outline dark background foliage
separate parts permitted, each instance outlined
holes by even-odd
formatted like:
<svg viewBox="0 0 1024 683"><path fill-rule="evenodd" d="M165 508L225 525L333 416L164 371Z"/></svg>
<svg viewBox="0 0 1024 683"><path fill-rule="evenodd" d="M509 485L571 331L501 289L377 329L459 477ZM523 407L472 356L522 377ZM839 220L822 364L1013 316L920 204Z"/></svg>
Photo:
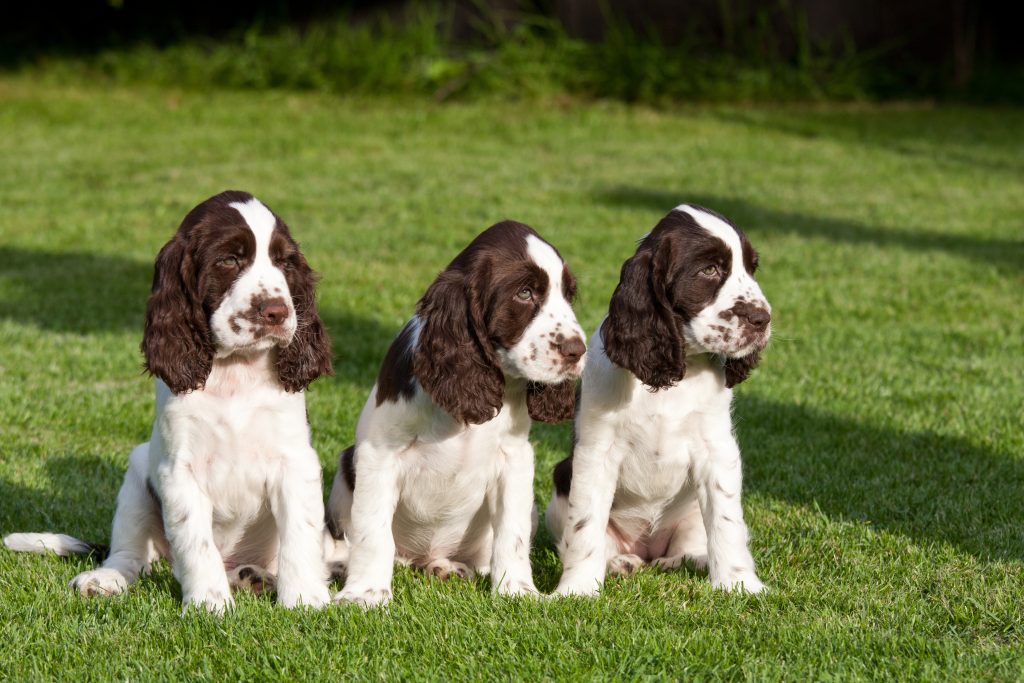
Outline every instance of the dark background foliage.
<svg viewBox="0 0 1024 683"><path fill-rule="evenodd" d="M580 95L632 100L867 99L931 97L992 102L1024 102L1024 50L1015 3L960 0L559 0L460 0L445 3L357 0L347 2L262 0L212 2L156 0L86 0L55 6L49 3L18 3L6 9L0 27L0 67L9 71L58 64L74 72L120 80L154 80L166 83L383 92L425 91L440 98L483 91L516 94L542 80L545 89ZM227 67L230 51L258 75L248 77Z"/></svg>

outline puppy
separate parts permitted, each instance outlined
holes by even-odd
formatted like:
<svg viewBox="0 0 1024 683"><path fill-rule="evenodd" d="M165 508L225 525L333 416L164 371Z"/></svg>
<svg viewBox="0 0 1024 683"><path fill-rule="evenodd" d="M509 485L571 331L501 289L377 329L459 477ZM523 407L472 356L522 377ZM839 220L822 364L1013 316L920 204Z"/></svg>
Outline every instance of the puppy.
<svg viewBox="0 0 1024 683"><path fill-rule="evenodd" d="M535 518L533 499L534 453L528 438L532 418L557 422L572 417L576 382L582 368L586 345L571 306L576 282L557 251L526 225L505 220L482 232L437 278L417 305L417 311L390 347L358 422L355 446L342 454L328 504L328 526L336 540L335 562L346 559L345 538L351 545L345 587L334 600L370 606L388 602L394 561L410 563L442 578L491 573L493 592L506 595L536 594L528 556Z"/></svg>
<svg viewBox="0 0 1024 683"><path fill-rule="evenodd" d="M704 208L682 205L670 212L640 243L635 255L625 262L605 320L590 341L590 358L584 373L572 455L554 468L555 489L546 518L565 567L556 592L562 595L592 595L600 589L606 570L627 575L649 561L665 569L677 569L685 559L708 572L714 587L760 592L765 588L755 572L742 511L740 452L730 423L731 388L745 379L755 366L770 336L770 307L754 277L759 257L743 233L726 219Z"/></svg>
<svg viewBox="0 0 1024 683"><path fill-rule="evenodd" d="M321 606L329 602L323 551L323 506L319 460L311 445L303 390L319 375L332 373L329 341L314 301L315 277L284 222L250 194L228 190L195 206L157 257L142 346L147 370L156 378L156 416L150 441L133 449L114 515L109 555L100 568L79 574L70 584L84 596L120 594L159 558L170 557L186 610L191 604L218 613L232 606L230 584L260 584L267 574L277 574L277 601L284 606ZM63 554L89 552L90 545L66 536L51 534L12 534L4 539L10 549Z"/></svg>

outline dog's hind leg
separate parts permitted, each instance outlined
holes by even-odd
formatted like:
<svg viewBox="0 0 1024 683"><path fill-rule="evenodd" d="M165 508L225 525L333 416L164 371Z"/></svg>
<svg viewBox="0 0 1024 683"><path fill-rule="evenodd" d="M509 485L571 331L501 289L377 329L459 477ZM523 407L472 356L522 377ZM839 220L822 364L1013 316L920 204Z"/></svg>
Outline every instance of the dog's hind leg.
<svg viewBox="0 0 1024 683"><path fill-rule="evenodd" d="M149 447L147 443L136 447L129 457L129 466L117 498L117 504L112 527L110 554L99 568L81 573L70 582L70 586L85 596L112 595L121 593L144 572L148 571L151 563L166 553L167 545L163 532L160 504L147 486Z"/></svg>

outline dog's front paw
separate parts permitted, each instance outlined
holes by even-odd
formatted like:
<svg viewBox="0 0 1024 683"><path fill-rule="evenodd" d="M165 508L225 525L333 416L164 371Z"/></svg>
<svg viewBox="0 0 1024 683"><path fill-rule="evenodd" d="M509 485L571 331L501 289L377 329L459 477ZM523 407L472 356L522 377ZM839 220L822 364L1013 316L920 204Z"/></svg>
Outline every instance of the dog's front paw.
<svg viewBox="0 0 1024 683"><path fill-rule="evenodd" d="M69 586L85 597L104 596L110 596L122 593L128 588L128 582L122 574L116 570L105 568L100 568L84 572L79 574L70 581Z"/></svg>
<svg viewBox="0 0 1024 683"><path fill-rule="evenodd" d="M330 604L331 597L325 585L312 585L300 589L296 588L279 587L277 597L278 603L285 608L293 608L302 607L318 609Z"/></svg>
<svg viewBox="0 0 1024 683"><path fill-rule="evenodd" d="M347 585L343 590L334 595L332 602L342 604L354 604L366 608L380 607L386 605L393 597L389 588L376 588L372 587L366 588L355 587L349 588Z"/></svg>
<svg viewBox="0 0 1024 683"><path fill-rule="evenodd" d="M221 589L206 589L193 592L183 596L183 614L187 613L190 608L201 610L220 616L234 608L234 602L229 592Z"/></svg>
<svg viewBox="0 0 1024 683"><path fill-rule="evenodd" d="M592 597L598 595L601 585L597 579L592 581L573 581L560 583L552 595L558 597L571 597L575 596L582 597Z"/></svg>
<svg viewBox="0 0 1024 683"><path fill-rule="evenodd" d="M494 591L498 595L509 597L526 597L537 598L541 596L531 579L525 578L523 579L514 579L502 581Z"/></svg>
<svg viewBox="0 0 1024 683"><path fill-rule="evenodd" d="M768 589L753 572L739 572L720 577L712 578L711 583L714 588L731 592L743 592L751 594L758 594L766 591Z"/></svg>

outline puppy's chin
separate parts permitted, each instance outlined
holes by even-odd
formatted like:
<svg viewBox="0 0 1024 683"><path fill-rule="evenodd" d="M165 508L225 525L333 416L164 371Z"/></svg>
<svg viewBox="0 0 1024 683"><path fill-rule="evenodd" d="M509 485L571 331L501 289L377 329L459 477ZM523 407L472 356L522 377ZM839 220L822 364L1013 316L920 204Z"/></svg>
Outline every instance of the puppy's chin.
<svg viewBox="0 0 1024 683"><path fill-rule="evenodd" d="M553 363L540 365L532 364L523 367L506 354L499 350L498 354L501 368L506 377L544 384L559 384L565 381L578 379L581 375L584 365L583 358L573 366Z"/></svg>
<svg viewBox="0 0 1024 683"><path fill-rule="evenodd" d="M258 339L249 340L227 344L217 343L215 358L226 358L232 356L249 356L263 353L275 348L284 348L290 343L294 335L281 333L279 334L269 334Z"/></svg>

